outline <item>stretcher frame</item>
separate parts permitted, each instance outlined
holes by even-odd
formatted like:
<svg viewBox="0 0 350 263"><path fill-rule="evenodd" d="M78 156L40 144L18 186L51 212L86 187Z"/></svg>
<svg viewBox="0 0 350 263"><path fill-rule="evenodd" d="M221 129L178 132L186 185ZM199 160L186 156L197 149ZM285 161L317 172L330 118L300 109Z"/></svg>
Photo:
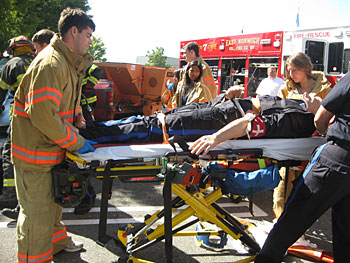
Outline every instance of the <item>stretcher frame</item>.
<svg viewBox="0 0 350 263"><path fill-rule="evenodd" d="M203 194L203 190L198 189L192 192L187 191L185 186L173 183L175 173L173 168L178 162L193 161L193 156L188 152L175 152L166 153L162 159L157 158L146 165L139 165L144 162L143 158L138 158L122 160L108 160L103 166L96 169L96 177L102 180L102 192L97 243L103 247L112 239L117 246L125 249L127 254L126 257L121 257L118 262L151 262L133 257L135 253L165 239L165 254L168 263L172 262L173 255L172 250L173 245L172 240L173 236L219 235L225 233L231 236L235 239L240 239L243 244L247 245L254 255L238 262L250 262L255 259L255 254L260 251L260 246L249 234L248 225L229 214L226 210L218 206L215 202L223 196L220 188L218 188L206 196ZM164 209L160 210L149 216L141 226L132 230L132 232L127 234L127 230L123 229L118 230L118 237L116 238L106 234L107 223L108 200L112 192L112 187L113 179L117 177L123 182L137 181L141 178L146 178L149 182L160 181L164 181L163 191ZM218 150L209 152L210 159L204 161L211 161L221 159L228 159L233 160L248 155L255 158L263 158L263 150L258 148L238 149ZM182 231L192 225L199 221L210 221L223 230L219 232L199 232L197 231L187 232ZM285 166L287 171L289 167L300 165L301 161L287 160L277 162L280 167ZM151 226L162 217L164 217L164 224L160 225L151 233L147 233ZM181 202L190 205L172 218L172 214L178 207ZM196 220L174 229L177 226L193 215L197 216ZM141 236L147 236L147 241L136 241ZM172 199L172 193L176 194L176 198ZM288 179L288 172L285 177ZM90 166L86 162L85 166Z"/></svg>

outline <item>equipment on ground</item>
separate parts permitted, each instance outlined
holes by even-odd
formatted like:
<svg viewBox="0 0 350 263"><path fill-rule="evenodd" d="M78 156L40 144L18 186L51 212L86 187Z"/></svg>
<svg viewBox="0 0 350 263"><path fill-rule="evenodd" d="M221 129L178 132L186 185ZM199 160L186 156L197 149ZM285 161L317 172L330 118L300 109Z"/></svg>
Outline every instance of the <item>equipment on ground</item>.
<svg viewBox="0 0 350 263"><path fill-rule="evenodd" d="M100 62L95 64L103 69L103 73L100 80L95 86L97 98L97 103L95 109L95 117L97 121L103 121L117 119L133 115L150 115L157 111L161 110L161 95L166 89L169 82L173 76L173 71L163 68L125 63Z"/></svg>

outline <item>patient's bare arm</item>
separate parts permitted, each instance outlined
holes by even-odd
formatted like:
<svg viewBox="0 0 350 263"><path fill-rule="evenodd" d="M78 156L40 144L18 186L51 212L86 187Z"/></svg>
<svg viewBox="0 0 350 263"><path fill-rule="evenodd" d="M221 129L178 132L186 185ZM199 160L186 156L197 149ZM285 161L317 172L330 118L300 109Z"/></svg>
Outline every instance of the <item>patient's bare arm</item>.
<svg viewBox="0 0 350 263"><path fill-rule="evenodd" d="M322 135L326 134L329 126L334 120L334 116L335 117L333 113L328 111L321 105L318 110L316 114L314 119L315 125L320 134Z"/></svg>
<svg viewBox="0 0 350 263"><path fill-rule="evenodd" d="M245 135L248 124L251 120L247 117L243 117L233 121L228 124L214 134L210 135L203 136L195 141L190 147L191 153L197 155L201 154L205 155L218 144L227 140L244 136Z"/></svg>
<svg viewBox="0 0 350 263"><path fill-rule="evenodd" d="M244 89L244 87L242 90L242 87L236 86L231 86L230 88L226 90L225 95L226 98L229 99L235 98L240 96L242 93Z"/></svg>

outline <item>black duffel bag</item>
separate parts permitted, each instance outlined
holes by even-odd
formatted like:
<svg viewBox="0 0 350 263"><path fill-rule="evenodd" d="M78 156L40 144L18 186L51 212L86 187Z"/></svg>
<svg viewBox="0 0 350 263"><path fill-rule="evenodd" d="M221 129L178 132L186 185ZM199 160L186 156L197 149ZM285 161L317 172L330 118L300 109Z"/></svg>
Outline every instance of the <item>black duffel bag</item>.
<svg viewBox="0 0 350 263"><path fill-rule="evenodd" d="M77 207L85 196L87 191L88 186L90 182L90 178L95 174L95 169L80 169L73 163L63 161L62 163L55 166L51 170L53 178L54 196L56 203L65 208L72 208Z"/></svg>

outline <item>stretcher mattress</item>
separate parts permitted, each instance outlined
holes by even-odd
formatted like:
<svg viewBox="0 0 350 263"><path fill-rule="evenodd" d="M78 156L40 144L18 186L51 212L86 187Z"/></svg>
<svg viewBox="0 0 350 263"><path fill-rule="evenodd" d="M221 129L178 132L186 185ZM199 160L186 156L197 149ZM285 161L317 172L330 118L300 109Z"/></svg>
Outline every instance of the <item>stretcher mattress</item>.
<svg viewBox="0 0 350 263"><path fill-rule="evenodd" d="M322 137L311 137L309 138L283 139L264 139L242 140L232 140L226 141L218 145L214 150L237 149L248 149L259 148L263 150L263 156L271 158L281 161L286 160L309 160L310 156L314 149L316 147L325 143L327 141ZM95 160L102 162L109 160L118 160L136 158L150 158L161 157L168 152L173 152L174 150L170 144L135 144L133 145L123 145L102 147L98 148L93 152L78 155L83 159L89 162ZM177 147L178 152L182 150Z"/></svg>

